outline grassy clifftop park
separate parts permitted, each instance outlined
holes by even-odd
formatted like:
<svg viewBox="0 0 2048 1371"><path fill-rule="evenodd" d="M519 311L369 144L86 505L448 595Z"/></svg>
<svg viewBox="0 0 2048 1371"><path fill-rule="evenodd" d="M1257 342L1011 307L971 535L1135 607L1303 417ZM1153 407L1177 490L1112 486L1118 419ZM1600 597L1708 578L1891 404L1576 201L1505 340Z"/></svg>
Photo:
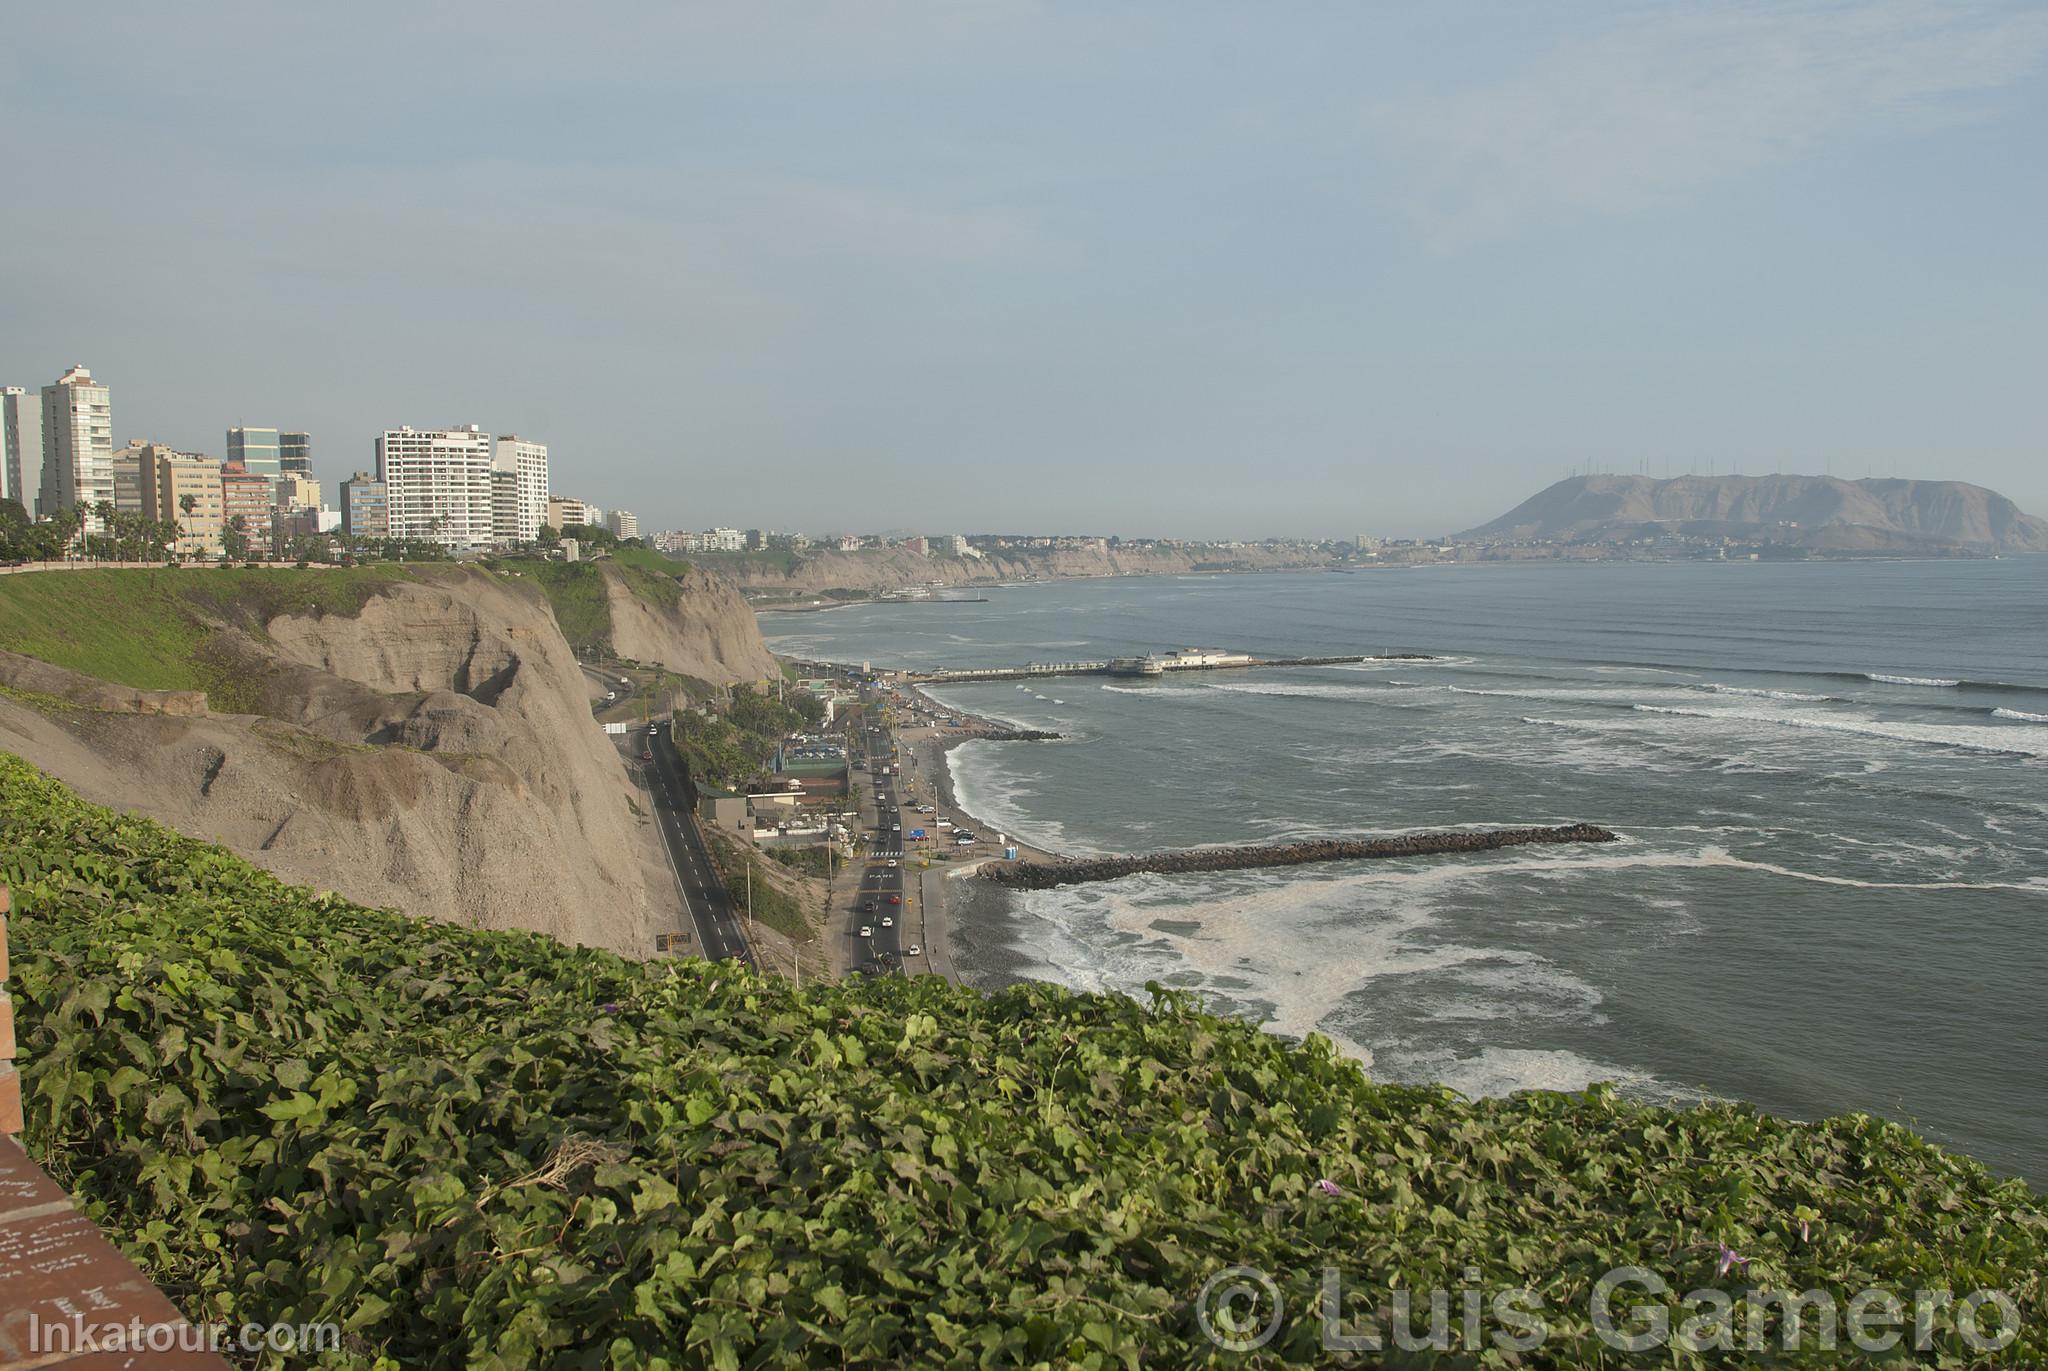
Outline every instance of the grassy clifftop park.
<svg viewBox="0 0 2048 1371"><path fill-rule="evenodd" d="M344 1366L1234 1365L1203 1287L1230 1266L1267 1272L1290 1313L1252 1364L1326 1361L1316 1307L1328 1268L1346 1292L1347 1329L1377 1316L1390 1289L1523 1290L1546 1328L1539 1345L1506 1353L1489 1314L1478 1350L1489 1365L1691 1364L1672 1352L1618 1353L1590 1322L1596 1283L1621 1265L1658 1273L1672 1295L1630 1286L1614 1297L1618 1318L1705 1289L1739 1302L1754 1292L1999 1291L2022 1316L2007 1358L2048 1352L2048 1224L2039 1194L1867 1115L1796 1124L1726 1103L1679 1111L1625 1103L1605 1089L1471 1102L1444 1090L1377 1085L1320 1039L1294 1045L1159 992L1150 1003L1030 984L987 995L923 977L804 988L694 961L641 963L536 936L420 923L288 886L219 849L89 804L18 760L0 754L0 878L15 889L15 981L32 1152L196 1320L341 1323ZM1986 1365L1943 1314L1922 1361ZM1835 1364L1836 1354L1811 1349L1788 1364Z"/></svg>

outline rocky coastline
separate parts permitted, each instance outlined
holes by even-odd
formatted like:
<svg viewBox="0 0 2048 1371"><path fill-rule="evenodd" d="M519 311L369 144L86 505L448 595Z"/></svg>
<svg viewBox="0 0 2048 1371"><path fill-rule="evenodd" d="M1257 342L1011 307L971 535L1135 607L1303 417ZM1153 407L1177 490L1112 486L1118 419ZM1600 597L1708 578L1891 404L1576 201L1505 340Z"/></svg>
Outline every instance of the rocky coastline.
<svg viewBox="0 0 2048 1371"><path fill-rule="evenodd" d="M989 862L977 872L982 879L1018 889L1046 889L1064 885L1112 880L1140 873L1167 874L1276 867L1342 860L1381 859L1487 851L1522 845L1617 842L1617 834L1596 825L1582 823L1558 826L1419 833L1378 839L1316 839L1289 843L1206 848L1118 856Z"/></svg>

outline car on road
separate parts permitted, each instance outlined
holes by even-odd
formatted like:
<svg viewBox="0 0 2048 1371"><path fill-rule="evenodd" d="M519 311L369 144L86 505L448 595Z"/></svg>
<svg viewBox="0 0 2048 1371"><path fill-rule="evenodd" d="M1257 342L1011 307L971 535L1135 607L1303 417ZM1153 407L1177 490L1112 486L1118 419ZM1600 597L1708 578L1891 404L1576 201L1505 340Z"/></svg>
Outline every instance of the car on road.
<svg viewBox="0 0 2048 1371"><path fill-rule="evenodd" d="M644 748L641 755L643 760L651 761L653 756L651 749Z"/></svg>
<svg viewBox="0 0 2048 1371"><path fill-rule="evenodd" d="M871 913L875 912L877 905L875 900L871 898L863 902L862 909L864 913Z"/></svg>
<svg viewBox="0 0 2048 1371"><path fill-rule="evenodd" d="M871 926L865 925L860 926L858 936L865 938L871 938L873 935L873 930Z"/></svg>
<svg viewBox="0 0 2048 1371"><path fill-rule="evenodd" d="M900 893L890 895L890 905L900 905L902 902L902 897Z"/></svg>
<svg viewBox="0 0 2048 1371"><path fill-rule="evenodd" d="M659 731L659 725L650 725L647 730L649 735L656 735Z"/></svg>
<svg viewBox="0 0 2048 1371"><path fill-rule="evenodd" d="M897 860L893 858L886 860L886 866L889 868L896 868L899 864Z"/></svg>
<svg viewBox="0 0 2048 1371"><path fill-rule="evenodd" d="M880 921L880 926L886 929L894 926L892 917L887 916L883 916Z"/></svg>
<svg viewBox="0 0 2048 1371"><path fill-rule="evenodd" d="M921 944L911 943L904 950L904 955L909 956L918 956L922 954Z"/></svg>

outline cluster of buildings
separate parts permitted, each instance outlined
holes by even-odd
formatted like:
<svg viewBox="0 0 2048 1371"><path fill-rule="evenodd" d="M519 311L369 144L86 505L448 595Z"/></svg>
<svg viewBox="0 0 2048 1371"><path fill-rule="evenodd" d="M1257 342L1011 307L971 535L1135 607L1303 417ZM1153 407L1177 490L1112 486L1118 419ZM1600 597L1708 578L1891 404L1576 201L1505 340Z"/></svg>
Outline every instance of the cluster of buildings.
<svg viewBox="0 0 2048 1371"><path fill-rule="evenodd" d="M268 550L274 540L332 530L336 515L322 507L320 486L311 473L311 439L306 432L240 425L226 431L226 460L139 439L114 447L110 388L79 364L34 394L20 386L0 386L0 498L17 502L32 519L50 519L69 509L77 511L81 533L109 532L109 514L159 522L176 528L175 548L183 556L221 555L231 529L242 533L251 548Z"/></svg>
<svg viewBox="0 0 2048 1371"><path fill-rule="evenodd" d="M180 557L221 557L233 544L255 556L278 552L297 539L338 534L358 540L432 543L456 553L529 544L540 538L542 526L591 525L626 539L639 537L638 520L629 510L607 511L551 493L547 445L513 434L495 435L475 426L442 430L388 429L376 438L374 471L358 471L339 485L337 507L329 508L312 470L312 442L308 432L241 425L225 431L225 459L140 439L115 448L110 387L80 364L35 392L19 386L0 387L0 499L18 502L33 521L76 509L82 534L108 533L107 511L173 526Z"/></svg>

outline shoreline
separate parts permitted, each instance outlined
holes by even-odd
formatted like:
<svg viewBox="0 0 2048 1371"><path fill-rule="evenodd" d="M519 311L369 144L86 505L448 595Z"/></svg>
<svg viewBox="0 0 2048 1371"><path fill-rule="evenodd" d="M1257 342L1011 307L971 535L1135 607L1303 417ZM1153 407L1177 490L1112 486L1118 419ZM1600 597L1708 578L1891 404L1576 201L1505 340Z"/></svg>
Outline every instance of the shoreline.
<svg viewBox="0 0 2048 1371"><path fill-rule="evenodd" d="M1018 731L1016 726L939 703L918 686L902 688L926 708L963 721L958 727L922 725L897 728L896 735L906 766L902 780L916 787L916 793L938 807L937 816L968 824L977 835L993 835L1001 830L961 805L950 760L950 752L972 741L997 741ZM960 942L958 916L977 890L967 885L985 865L1003 860L999 850L919 870L922 939L929 971L966 985L956 960ZM1008 833L1005 845L1017 848L1020 859L1053 862L1057 856Z"/></svg>

